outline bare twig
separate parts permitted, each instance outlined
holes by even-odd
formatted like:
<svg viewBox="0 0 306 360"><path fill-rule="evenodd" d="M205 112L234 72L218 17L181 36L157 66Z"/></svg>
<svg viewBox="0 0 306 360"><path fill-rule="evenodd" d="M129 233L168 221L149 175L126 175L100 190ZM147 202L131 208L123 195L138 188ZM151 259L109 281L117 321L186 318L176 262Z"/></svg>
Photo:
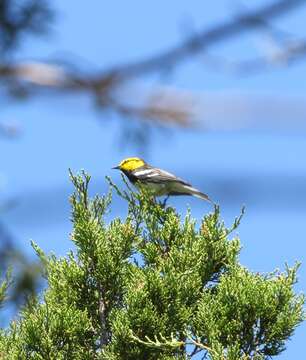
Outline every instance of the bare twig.
<svg viewBox="0 0 306 360"><path fill-rule="evenodd" d="M100 334L100 347L102 348L106 345L108 344L109 339L107 325L107 317L106 313L107 311L105 301L103 296L104 292L102 288L100 283L98 284L99 298L99 309L100 327L101 325Z"/></svg>

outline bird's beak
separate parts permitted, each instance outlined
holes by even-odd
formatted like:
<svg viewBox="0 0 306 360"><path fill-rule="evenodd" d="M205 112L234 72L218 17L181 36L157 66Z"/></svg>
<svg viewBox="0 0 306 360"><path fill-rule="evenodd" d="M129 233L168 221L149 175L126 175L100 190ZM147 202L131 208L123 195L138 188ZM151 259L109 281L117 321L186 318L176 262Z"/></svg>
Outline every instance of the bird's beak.
<svg viewBox="0 0 306 360"><path fill-rule="evenodd" d="M120 167L118 166L114 166L116 167L112 167L112 169L120 169Z"/></svg>

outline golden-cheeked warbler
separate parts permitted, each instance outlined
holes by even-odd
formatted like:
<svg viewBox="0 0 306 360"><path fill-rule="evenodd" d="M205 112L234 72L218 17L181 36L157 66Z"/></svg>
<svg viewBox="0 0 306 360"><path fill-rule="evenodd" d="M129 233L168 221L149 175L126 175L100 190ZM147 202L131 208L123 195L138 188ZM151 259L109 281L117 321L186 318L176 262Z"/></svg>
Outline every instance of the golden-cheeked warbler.
<svg viewBox="0 0 306 360"><path fill-rule="evenodd" d="M136 157L132 157L122 160L119 165L114 167L113 169L118 169L124 173L132 184L134 184L137 188L137 184L140 184L146 188L154 196L188 195L191 195L211 202L210 198L187 182L168 172L150 165L146 163L143 159Z"/></svg>

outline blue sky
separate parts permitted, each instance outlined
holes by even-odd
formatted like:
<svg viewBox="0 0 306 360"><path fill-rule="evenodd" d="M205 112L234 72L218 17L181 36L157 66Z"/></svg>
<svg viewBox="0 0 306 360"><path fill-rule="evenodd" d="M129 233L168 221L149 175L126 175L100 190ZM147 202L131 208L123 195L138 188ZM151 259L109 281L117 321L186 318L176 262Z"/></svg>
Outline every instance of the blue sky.
<svg viewBox="0 0 306 360"><path fill-rule="evenodd" d="M16 206L2 215L2 219L23 249L30 254L29 241L33 240L46 250L63 256L72 245L68 238L71 230L68 198L72 188L68 180L68 167L77 170L84 168L93 175L93 192L104 193L107 189L104 175L112 175L114 180L120 183L120 175L109 169L127 155L141 155L154 165L167 169L188 180L220 203L224 219L228 225L239 212L242 205L246 205L246 214L238 231L242 243L241 262L252 270L266 272L279 268L284 269L285 261L292 265L297 260L303 262L296 290L305 292L306 286L304 223L306 219L306 172L305 155L306 151L305 132L286 132L251 130L231 132L172 129L165 131L154 131L145 152L141 152L132 144L122 149L118 140L123 119L95 111L91 100L84 96L42 97L27 103L4 103L0 121L17 121L23 130L21 136L13 141L1 140L0 145L2 154L0 172L0 196L5 199L16 199ZM49 37L25 41L18 59L45 59L52 57L76 58L83 70L97 69L142 58L161 50L182 39L188 30L193 32L221 21L233 15L233 1L206 2L200 1L110 2L92 1L89 7L87 2L57 1L53 2L58 14ZM291 96L304 99L306 87L306 60L288 68L273 70L252 76L239 77L212 70L199 57L182 64L169 78L162 80L164 84L199 93L222 94L240 93L249 98L267 94L284 98ZM257 43L262 39L258 36L249 35L215 47L211 51L232 58L247 58L258 53ZM284 19L277 20L275 24L294 33L303 35L306 6ZM195 218L199 218L209 211L209 205L193 198L178 198L170 201L183 213L189 205ZM306 328L304 323L297 330L285 353L279 359L297 359L302 352ZM120 200L115 198L112 215L123 215ZM249 1L248 7L264 2ZM144 79L147 85L152 83L152 79Z"/></svg>

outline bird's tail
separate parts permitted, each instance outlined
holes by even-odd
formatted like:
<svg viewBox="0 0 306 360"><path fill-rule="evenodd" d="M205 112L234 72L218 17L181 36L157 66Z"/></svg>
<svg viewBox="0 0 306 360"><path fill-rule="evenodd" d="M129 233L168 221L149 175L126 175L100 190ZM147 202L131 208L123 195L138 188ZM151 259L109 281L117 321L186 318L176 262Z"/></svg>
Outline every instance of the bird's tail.
<svg viewBox="0 0 306 360"><path fill-rule="evenodd" d="M190 194L203 200L209 201L209 202L213 203L213 202L209 197L209 196L190 186L184 186L185 189L188 190L189 194Z"/></svg>

